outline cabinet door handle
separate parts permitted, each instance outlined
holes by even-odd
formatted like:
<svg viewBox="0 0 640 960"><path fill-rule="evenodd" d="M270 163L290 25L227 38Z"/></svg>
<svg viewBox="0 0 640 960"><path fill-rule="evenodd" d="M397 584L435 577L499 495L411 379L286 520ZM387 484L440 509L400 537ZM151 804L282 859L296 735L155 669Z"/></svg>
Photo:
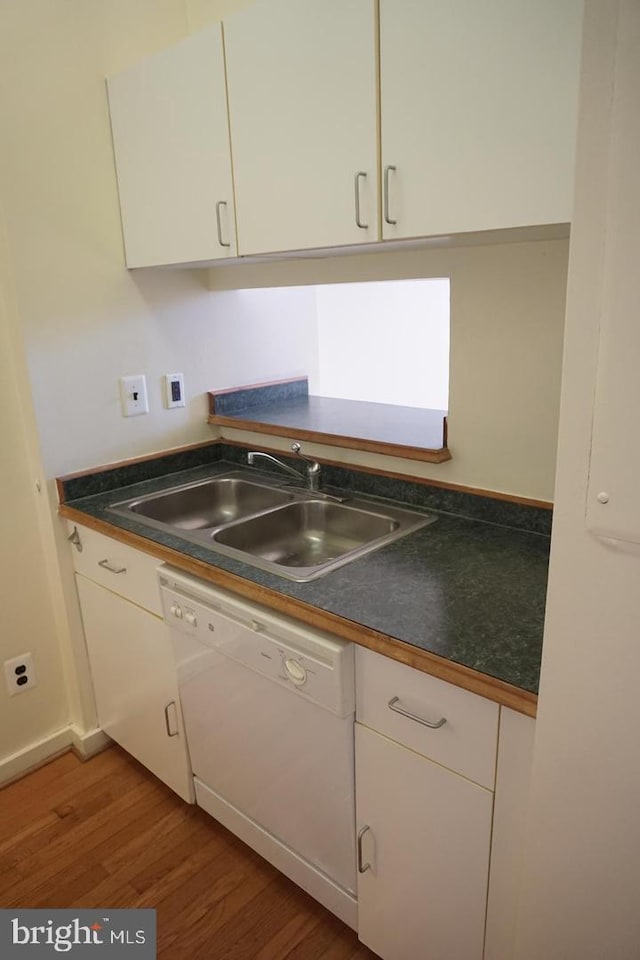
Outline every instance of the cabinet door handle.
<svg viewBox="0 0 640 960"><path fill-rule="evenodd" d="M392 165L389 165L384 168L384 201L383 205L384 209L384 219L387 224L393 225L397 225L397 220L390 218L389 211L389 174L391 171L396 172L396 167Z"/></svg>
<svg viewBox="0 0 640 960"><path fill-rule="evenodd" d="M392 710L402 715L431 729L439 729L447 722L445 716L436 722L432 722L410 712L399 706L399 698L396 696L391 699L388 703L388 707Z"/></svg>
<svg viewBox="0 0 640 960"><path fill-rule="evenodd" d="M368 229L368 224L362 222L361 218L360 195L360 181L362 178L366 178L367 174L363 171L359 171L355 174L354 181L355 207L355 221L358 228L363 229Z"/></svg>
<svg viewBox="0 0 640 960"><path fill-rule="evenodd" d="M175 700L171 700L165 707L164 710L165 720L165 724L166 730L168 737L175 737L179 735L179 731L176 724L176 730L172 732L171 727L169 716L169 708L172 706L176 706Z"/></svg>
<svg viewBox="0 0 640 960"><path fill-rule="evenodd" d="M121 574L126 572L126 566L119 566L109 559L102 559L104 560L98 561L98 565L103 568L115 574Z"/></svg>
<svg viewBox="0 0 640 960"><path fill-rule="evenodd" d="M363 864L363 857L362 842L365 833L370 830L370 826L366 825L359 830L357 837L357 860L358 870L361 874L372 868L369 862Z"/></svg>
<svg viewBox="0 0 640 960"><path fill-rule="evenodd" d="M78 552L82 552L83 546L78 529L75 525L71 534L67 536L67 540L71 542L76 548Z"/></svg>
<svg viewBox="0 0 640 960"><path fill-rule="evenodd" d="M218 201L216 204L216 213L217 231L219 244L223 247L228 247L232 246L230 242L225 243L222 238L221 215L221 207L226 207L227 205L226 201Z"/></svg>

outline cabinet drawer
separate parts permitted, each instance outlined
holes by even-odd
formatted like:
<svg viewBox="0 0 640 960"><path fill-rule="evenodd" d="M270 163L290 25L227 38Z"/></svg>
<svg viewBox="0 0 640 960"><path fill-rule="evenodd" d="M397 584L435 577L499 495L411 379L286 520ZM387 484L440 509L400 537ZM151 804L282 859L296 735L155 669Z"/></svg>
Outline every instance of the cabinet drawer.
<svg viewBox="0 0 640 960"><path fill-rule="evenodd" d="M162 611L156 572L159 561L150 555L141 552L102 534L69 522L69 533L77 526L82 548L81 552L73 546L72 551L75 570L89 579L161 617Z"/></svg>
<svg viewBox="0 0 640 960"><path fill-rule="evenodd" d="M359 646L356 650L356 716L358 721L418 753L435 761L489 789L494 790L499 710L498 705L474 694ZM436 728L425 726L420 720L437 723L444 718L445 722ZM420 719L411 719L399 713L398 708Z"/></svg>

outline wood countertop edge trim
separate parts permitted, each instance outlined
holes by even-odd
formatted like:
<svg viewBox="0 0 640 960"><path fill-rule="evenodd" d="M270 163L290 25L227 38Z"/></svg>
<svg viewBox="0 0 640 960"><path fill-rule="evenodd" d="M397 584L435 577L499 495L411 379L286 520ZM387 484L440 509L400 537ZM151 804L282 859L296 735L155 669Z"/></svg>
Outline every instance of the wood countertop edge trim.
<svg viewBox="0 0 640 960"><path fill-rule="evenodd" d="M352 437L310 430L298 427L266 424L261 421L241 420L221 415L209 415L208 423L243 431L286 437L294 436L298 439L311 442L325 443L333 446L407 459L435 463L442 463L451 459L451 453L446 446L431 449Z"/></svg>
<svg viewBox="0 0 640 960"><path fill-rule="evenodd" d="M59 515L112 538L212 583L268 607L372 650L531 717L536 717L537 696L498 679L485 675L362 625L245 579L237 575L185 555L180 552L88 515L65 504L59 504Z"/></svg>

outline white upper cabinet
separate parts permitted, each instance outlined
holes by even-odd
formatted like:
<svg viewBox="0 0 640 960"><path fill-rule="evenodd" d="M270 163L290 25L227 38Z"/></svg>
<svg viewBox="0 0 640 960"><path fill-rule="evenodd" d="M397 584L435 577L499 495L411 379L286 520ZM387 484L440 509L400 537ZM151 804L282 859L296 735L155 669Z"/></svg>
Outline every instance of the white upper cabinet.
<svg viewBox="0 0 640 960"><path fill-rule="evenodd" d="M107 81L127 265L133 267L213 260L236 255L233 191L221 25L216 23L171 48L154 55Z"/></svg>
<svg viewBox="0 0 640 960"><path fill-rule="evenodd" d="M392 239L566 222L571 221L582 7L580 0L380 0L381 135L384 219L383 238Z"/></svg>
<svg viewBox="0 0 640 960"><path fill-rule="evenodd" d="M127 263L129 267L210 262L221 258L363 244L378 241L565 223L571 221L582 0L380 0L378 72L377 0L256 0L220 24L213 25L107 81Z"/></svg>
<svg viewBox="0 0 640 960"><path fill-rule="evenodd" d="M374 0L259 0L224 22L231 135L237 205L238 244L241 255L358 243L378 240L375 31Z"/></svg>

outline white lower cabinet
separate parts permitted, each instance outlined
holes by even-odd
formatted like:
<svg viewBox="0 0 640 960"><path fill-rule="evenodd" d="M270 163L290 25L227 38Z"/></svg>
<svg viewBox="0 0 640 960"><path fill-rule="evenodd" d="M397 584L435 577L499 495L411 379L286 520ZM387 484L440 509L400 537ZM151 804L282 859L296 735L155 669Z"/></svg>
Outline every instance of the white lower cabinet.
<svg viewBox="0 0 640 960"><path fill-rule="evenodd" d="M356 819L358 834L358 932L360 940L385 960L482 960L489 871L499 706L480 697L360 647L356 652Z"/></svg>
<svg viewBox="0 0 640 960"><path fill-rule="evenodd" d="M358 883L358 932L360 940L386 960L482 960L493 797L491 792L357 723L356 742L357 824L360 837L360 861Z"/></svg>
<svg viewBox="0 0 640 960"><path fill-rule="evenodd" d="M179 704L174 665L167 629L163 621L139 607L77 574L77 584L100 725L105 732L184 799L192 802L192 784Z"/></svg>
<svg viewBox="0 0 640 960"><path fill-rule="evenodd" d="M514 953L515 931L519 897L534 739L535 720L502 706L500 722L489 889L487 911L487 924L484 960L512 960Z"/></svg>
<svg viewBox="0 0 640 960"><path fill-rule="evenodd" d="M169 632L163 620L145 605L160 608L159 592L155 582L157 560L92 531L80 528L78 532L83 550L74 554L76 581L100 727L115 741L185 800L193 803L193 784L179 701L175 667Z"/></svg>

